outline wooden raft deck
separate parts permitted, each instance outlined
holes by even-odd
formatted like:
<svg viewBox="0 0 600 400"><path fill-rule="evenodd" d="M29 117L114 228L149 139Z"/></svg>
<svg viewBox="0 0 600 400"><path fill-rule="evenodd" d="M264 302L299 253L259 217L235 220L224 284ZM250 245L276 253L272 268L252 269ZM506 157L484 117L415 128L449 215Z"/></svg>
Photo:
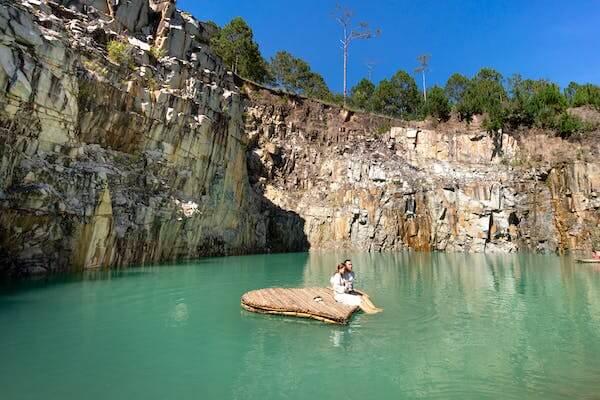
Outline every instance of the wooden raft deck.
<svg viewBox="0 0 600 400"><path fill-rule="evenodd" d="M252 312L310 318L329 323L346 324L352 315L359 307L346 305L336 302L333 296L332 290L328 288L268 288L248 292L243 295L241 299L241 306L247 310ZM318 297L322 298L322 302L314 301Z"/></svg>
<svg viewBox="0 0 600 400"><path fill-rule="evenodd" d="M578 259L577 262L580 263L600 263L600 259Z"/></svg>

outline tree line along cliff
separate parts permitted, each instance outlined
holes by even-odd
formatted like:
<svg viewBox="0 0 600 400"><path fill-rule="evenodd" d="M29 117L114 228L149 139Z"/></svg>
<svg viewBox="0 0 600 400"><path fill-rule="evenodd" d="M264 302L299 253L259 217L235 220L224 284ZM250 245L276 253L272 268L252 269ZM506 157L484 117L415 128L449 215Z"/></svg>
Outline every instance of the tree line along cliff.
<svg viewBox="0 0 600 400"><path fill-rule="evenodd" d="M263 57L250 27L241 17L236 17L222 28L216 27L209 41L225 64L240 75L264 85L311 98L315 98L365 112L373 112L407 120L422 120L429 117L445 122L452 117L468 123L477 115L483 115L482 126L491 133L499 129L544 128L564 138L590 136L590 132L598 132L600 125L597 120L582 118L580 113L569 110L575 107L585 107L600 112L600 86L589 83L581 84L572 81L563 91L557 84L545 79L524 79L519 73L506 78L493 68L482 68L471 78L458 73L452 74L444 86L426 87L423 74L423 87L419 89L413 77L404 70L400 69L388 79L384 79L375 84L365 77L351 88L348 98L331 90L321 75L313 70L307 62L284 50L278 52L268 61ZM419 66L415 71L425 74L429 67L432 56L425 54L418 57ZM360 29L353 32L360 38L373 38L372 33Z"/></svg>

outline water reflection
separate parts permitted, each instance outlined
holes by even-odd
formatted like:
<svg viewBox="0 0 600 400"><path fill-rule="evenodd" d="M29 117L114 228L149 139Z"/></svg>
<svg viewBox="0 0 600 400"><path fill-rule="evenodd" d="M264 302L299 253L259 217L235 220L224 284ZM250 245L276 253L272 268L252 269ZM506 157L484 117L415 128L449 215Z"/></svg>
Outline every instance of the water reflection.
<svg viewBox="0 0 600 400"><path fill-rule="evenodd" d="M516 256L477 254L401 253L380 254L362 253L339 253L324 254L314 253L307 258L303 272L303 286L326 286L330 275L334 273L335 265L347 258L352 258L357 278L357 285L369 291L376 299L378 292L395 289L410 290L417 298L427 294L427 301L442 307L448 295L460 296L467 309L474 311L481 311L481 307L491 295L495 301L502 302L521 296L536 298L548 295L550 291L555 290L560 286L567 300L572 301L578 298L578 304L586 303L596 310L600 307L600 291L596 290L600 282L600 271L597 267L578 264L571 258L530 254L523 254ZM582 293L586 296L583 301L580 297Z"/></svg>
<svg viewBox="0 0 600 400"><path fill-rule="evenodd" d="M330 341L334 348L343 348L344 343L355 340L358 334L367 335L384 326L393 327L402 333L402 339L416 357L405 358L399 353L397 373L404 377L403 387L409 392L427 397L447 385L449 389L460 376L474 382L486 382L486 377L494 376L499 387L517 381L520 390L505 393L505 398L521 398L524 391L576 393L577 383L565 383L561 364L577 366L578 372L570 371L573 379L591 384L594 376L600 374L600 363L591 354L600 355L600 275L597 270L576 264L572 258L529 254L510 255L413 253L383 254L314 254L307 260L303 275L305 286L323 285L336 263L346 258L352 258L357 278L357 285L369 292L375 303L386 310L381 316L363 316L365 323L352 330L331 331ZM390 338L380 340L382 348L389 347ZM485 396L487 392L481 387L481 394Z"/></svg>
<svg viewBox="0 0 600 400"><path fill-rule="evenodd" d="M346 332L343 331L338 329L336 329L331 331L330 338L332 343L334 347L341 347L342 341L343 343L344 336Z"/></svg>
<svg viewBox="0 0 600 400"><path fill-rule="evenodd" d="M176 327L185 326L187 321L189 318L189 312L188 305L184 301L184 299L178 299L177 302L169 313L167 320L167 326Z"/></svg>
<svg viewBox="0 0 600 400"><path fill-rule="evenodd" d="M0 294L0 385L6 398L70 398L76 391L91 399L112 398L178 398L338 398L341 392L348 398L504 398L596 398L600 370L600 273L591 266L575 264L571 258L522 254L506 256L423 253L365 254L341 252L216 258L169 267L147 267L117 271L96 271L80 275L20 284ZM358 284L386 311L377 315L356 314L348 326L331 326L314 321L253 314L240 310L240 295L249 290L271 286L294 287L326 285L335 265L346 258L353 258Z"/></svg>

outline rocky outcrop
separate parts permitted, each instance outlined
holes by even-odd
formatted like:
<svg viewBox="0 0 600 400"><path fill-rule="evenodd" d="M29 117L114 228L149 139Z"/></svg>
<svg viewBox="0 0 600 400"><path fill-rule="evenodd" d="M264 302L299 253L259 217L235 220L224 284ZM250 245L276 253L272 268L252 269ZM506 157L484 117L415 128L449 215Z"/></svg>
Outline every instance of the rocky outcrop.
<svg viewBox="0 0 600 400"><path fill-rule="evenodd" d="M246 127L252 148L248 155L252 182L273 202L283 208L296 211L304 220L305 232L312 249L346 248L373 251L406 249L481 252L510 252L525 250L544 252L590 250L590 239L600 222L600 165L594 155L598 153L598 146L570 143L542 134L528 133L519 137L500 133L491 135L477 127L458 124L429 127L425 124L409 125L381 117L353 113L328 105L292 96L285 96L247 83L246 91L250 104L247 110Z"/></svg>
<svg viewBox="0 0 600 400"><path fill-rule="evenodd" d="M334 106L263 89L229 74L207 44L215 29L176 9L173 0L0 0L0 275L133 265L227 254L315 249L348 248L375 251L385 250L510 251L522 250L553 251L589 249L591 232L599 225L599 165L586 157L598 150L537 134L521 139L505 134L489 135L473 127L411 125L384 117L354 113ZM109 47L119 53L108 57Z"/></svg>
<svg viewBox="0 0 600 400"><path fill-rule="evenodd" d="M121 266L216 255L267 251L283 247L300 249L307 248L301 237L291 244L279 239L271 241L268 234L282 224L301 225L294 213L280 210L250 189L247 176L246 161L247 136L243 124L243 104L232 78L207 46L202 25L174 8L172 2L125 1L121 2L84 1L59 3L32 1L0 2L0 213L0 269L5 273L19 274L71 269ZM126 43L123 66L107 59L107 45L111 40Z"/></svg>

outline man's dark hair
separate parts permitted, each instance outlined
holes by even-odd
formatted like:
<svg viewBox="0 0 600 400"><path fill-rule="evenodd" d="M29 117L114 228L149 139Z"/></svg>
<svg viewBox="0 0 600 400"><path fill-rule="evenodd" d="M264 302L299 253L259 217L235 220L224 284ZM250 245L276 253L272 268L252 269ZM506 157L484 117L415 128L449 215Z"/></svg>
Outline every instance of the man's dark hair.
<svg viewBox="0 0 600 400"><path fill-rule="evenodd" d="M342 263L346 264L347 262L351 262L351 260L350 259L347 259Z"/></svg>

